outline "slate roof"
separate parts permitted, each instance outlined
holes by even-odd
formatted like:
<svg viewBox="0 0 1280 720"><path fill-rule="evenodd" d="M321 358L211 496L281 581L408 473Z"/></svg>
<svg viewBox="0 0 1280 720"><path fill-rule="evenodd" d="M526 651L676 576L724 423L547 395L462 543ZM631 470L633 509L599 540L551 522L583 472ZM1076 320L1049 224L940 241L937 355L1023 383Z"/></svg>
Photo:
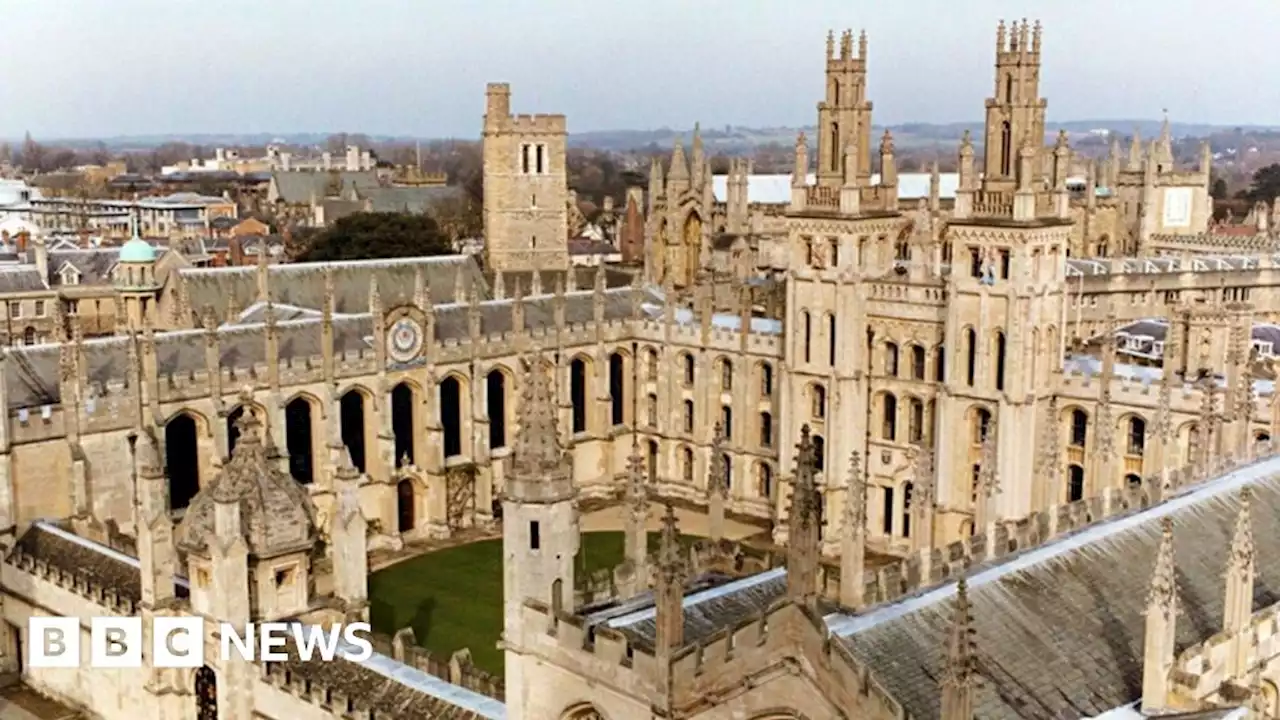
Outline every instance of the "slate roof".
<svg viewBox="0 0 1280 720"><path fill-rule="evenodd" d="M423 214L429 211L436 202L462 196L464 190L458 186L422 186L418 187L392 187L362 188L358 190L360 196L369 200L373 212L405 212Z"/></svg>
<svg viewBox="0 0 1280 720"><path fill-rule="evenodd" d="M51 286L63 284L59 271L68 263L80 272L79 285L110 284L110 271L118 262L120 247L103 247L99 248L50 251L48 261L49 276L48 281Z"/></svg>
<svg viewBox="0 0 1280 720"><path fill-rule="evenodd" d="M63 531L41 523L34 523L18 539L5 558L10 561L18 552L31 556L65 572L85 578L94 585L114 589L120 598L137 603L142 600L139 568L127 561L125 556L78 537L68 531ZM179 581L174 587L178 597L186 597L189 589Z"/></svg>
<svg viewBox="0 0 1280 720"><path fill-rule="evenodd" d="M975 700L975 716L987 719L1090 717L1141 699L1145 604L1164 516L1172 518L1180 607L1177 623L1178 650L1205 640L1221 629L1224 588L1222 573L1237 515L1239 488L1253 488L1252 523L1259 562L1253 607L1263 607L1280 601L1280 563L1272 561L1280 548L1280 460L1270 460L1241 469L1152 508L1094 525L991 566L970 571L969 586L981 684ZM950 584L860 614L828 617L828 625L914 718L936 718L956 585Z"/></svg>
<svg viewBox="0 0 1280 720"><path fill-rule="evenodd" d="M49 287L40 274L36 266L23 264L11 266L0 266L0 292L15 293L44 290Z"/></svg>
<svg viewBox="0 0 1280 720"><path fill-rule="evenodd" d="M288 204L310 204L313 194L320 200L330 195L331 184L339 184L339 193L344 193L353 187L359 190L378 187L379 183L376 172L372 171L353 172L345 171L316 172L304 171L274 171L271 177L280 200Z"/></svg>

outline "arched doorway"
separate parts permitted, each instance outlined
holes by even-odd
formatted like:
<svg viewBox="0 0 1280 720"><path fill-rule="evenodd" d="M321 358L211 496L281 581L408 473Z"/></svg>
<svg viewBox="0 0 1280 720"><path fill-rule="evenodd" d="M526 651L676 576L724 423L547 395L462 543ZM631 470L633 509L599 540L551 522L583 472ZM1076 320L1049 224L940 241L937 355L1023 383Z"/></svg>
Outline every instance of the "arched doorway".
<svg viewBox="0 0 1280 720"><path fill-rule="evenodd" d="M395 464L397 468L407 464L414 464L414 431L415 427L414 416L415 393L411 387L405 383L401 383L392 388L391 397L392 428L394 439Z"/></svg>
<svg viewBox="0 0 1280 720"><path fill-rule="evenodd" d="M449 458L462 455L461 385L457 377L448 377L439 384L440 414L440 420L443 431L443 443L444 457Z"/></svg>
<svg viewBox="0 0 1280 720"><path fill-rule="evenodd" d="M341 438L349 453L353 466L360 472L366 472L365 437L364 400L362 393L358 390L352 389L342 396L340 402L340 422Z"/></svg>
<svg viewBox="0 0 1280 720"><path fill-rule="evenodd" d="M288 403L285 409L285 423L286 445L289 456L289 467L291 476L300 484L310 484L314 481L313 463L311 403L307 399L299 397Z"/></svg>
<svg viewBox="0 0 1280 720"><path fill-rule="evenodd" d="M412 481L406 478L400 481L397 486L398 532L403 533L411 531L415 526L415 493Z"/></svg>
<svg viewBox="0 0 1280 720"><path fill-rule="evenodd" d="M492 370L486 378L486 406L489 423L489 449L505 448L507 444L506 417L506 387L505 376L501 370Z"/></svg>
<svg viewBox="0 0 1280 720"><path fill-rule="evenodd" d="M216 673L207 666L202 666L195 672L194 691L197 714L195 720L218 720L217 689Z"/></svg>
<svg viewBox="0 0 1280 720"><path fill-rule="evenodd" d="M180 413L169 420L165 426L165 469L169 484L170 510L180 510L186 508L199 490L199 471L197 425L195 419L188 414Z"/></svg>

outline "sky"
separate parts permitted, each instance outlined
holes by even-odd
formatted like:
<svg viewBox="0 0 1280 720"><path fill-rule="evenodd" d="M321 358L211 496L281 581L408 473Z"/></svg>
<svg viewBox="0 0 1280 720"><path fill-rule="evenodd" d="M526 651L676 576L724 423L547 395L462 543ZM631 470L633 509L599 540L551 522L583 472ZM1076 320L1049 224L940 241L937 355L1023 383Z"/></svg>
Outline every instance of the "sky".
<svg viewBox="0 0 1280 720"><path fill-rule="evenodd" d="M514 112L565 113L571 131L736 125L752 127L812 125L822 90L827 29L865 29L869 37L869 91L876 123L976 121L993 89L994 35L999 19L1039 18L1044 28L1042 92L1049 102L1048 120L1159 118L1166 107L1174 120L1226 124L1280 124L1280 53L1271 52L1280 4L1269 0L783 0L143 0L27 0L5 3L5 48L0 57L0 137L73 138L175 133L354 132L432 137L478 137L486 82L510 82Z"/></svg>

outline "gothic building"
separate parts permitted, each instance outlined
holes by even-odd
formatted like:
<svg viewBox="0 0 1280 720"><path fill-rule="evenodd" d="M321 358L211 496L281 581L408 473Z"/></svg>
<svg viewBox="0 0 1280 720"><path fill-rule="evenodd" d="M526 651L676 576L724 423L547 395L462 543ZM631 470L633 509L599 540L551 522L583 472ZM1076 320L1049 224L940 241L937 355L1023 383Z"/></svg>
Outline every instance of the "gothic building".
<svg viewBox="0 0 1280 720"><path fill-rule="evenodd" d="M1001 30L981 174L968 137L947 203L936 171L918 208L905 207L891 135L872 143L865 39L831 39L814 168L804 137L780 208L752 207L748 167L735 167L732 210L720 207L700 146L653 184L645 274L569 269L562 117L509 115L506 85L489 86L485 119L487 267L466 256L208 269L176 266L130 287L134 324L113 337L87 339L76 317L57 317L68 341L0 352L0 529L7 555L0 571L0 665L35 690L99 718L478 718L524 720L1135 717L1197 711L1195 717L1276 717L1280 676L1269 532L1280 507L1280 464L1270 445L1280 426L1274 363L1280 293L1276 254L1152 254L1148 242L1207 223L1207 171L1170 168L1162 140L1079 195L1069 184L1066 140L1045 149L1039 30L1023 22ZM500 700L418 662L403 635L366 661L215 662L189 672L44 669L23 664L29 615L190 614L239 624L266 618L321 624L366 613L368 553L499 525L503 541L505 689ZM573 560L581 544L579 510L588 502L622 503L628 555L608 592L585 599ZM649 555L645 530L651 500L705 512L709 537L684 548L668 510L657 554ZM741 276L709 272L721 219L737 248L754 254ZM771 548L726 541L721 531L728 514L771 532ZM1106 233L1107 257L1090 257Z"/></svg>

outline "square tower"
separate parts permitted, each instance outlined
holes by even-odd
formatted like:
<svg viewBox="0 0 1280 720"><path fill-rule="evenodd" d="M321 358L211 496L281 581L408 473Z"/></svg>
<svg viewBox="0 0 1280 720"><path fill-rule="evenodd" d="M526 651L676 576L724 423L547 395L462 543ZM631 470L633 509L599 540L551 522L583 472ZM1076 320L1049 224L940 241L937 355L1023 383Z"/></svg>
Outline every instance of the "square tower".
<svg viewBox="0 0 1280 720"><path fill-rule="evenodd" d="M491 271L567 270L569 266L568 244L568 193L566 159L567 132L565 115L512 115L510 111L510 87L504 83L491 83L487 87L483 134L484 230L486 267Z"/></svg>

